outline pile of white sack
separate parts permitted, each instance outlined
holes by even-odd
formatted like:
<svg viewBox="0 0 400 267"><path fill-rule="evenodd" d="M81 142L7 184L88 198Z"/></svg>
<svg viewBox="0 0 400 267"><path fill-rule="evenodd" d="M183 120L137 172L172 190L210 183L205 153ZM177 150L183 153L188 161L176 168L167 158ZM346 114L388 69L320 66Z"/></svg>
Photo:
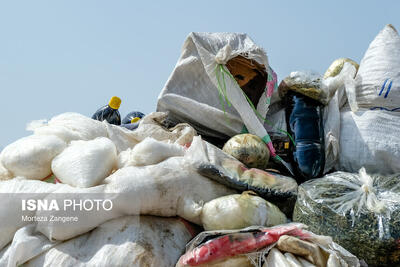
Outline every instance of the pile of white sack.
<svg viewBox="0 0 400 267"><path fill-rule="evenodd" d="M99 122L76 113L66 113L55 117L47 122L35 122L30 125L35 134L16 141L5 148L1 154L2 178L0 185L0 201L3 207L0 217L0 266L17 266L25 263L29 266L40 266L48 264L87 266L114 262L123 267L128 256L135 262L126 265L170 266L175 264L184 251L186 243L199 231L190 223L199 225L211 230L222 229L235 229L254 225L271 226L287 222L286 216L274 205L250 193L238 195L236 191L197 174L196 164L207 162L215 164L223 151L202 140L188 124L180 124L170 129L165 128L161 123L167 114L153 113L145 117L137 130L132 131L103 122ZM101 195L112 200L113 210L78 211L74 213L80 221L67 224L44 221L25 221L20 218L25 216L39 218L52 216L59 218L71 216L71 212L62 210L20 209L22 200L26 197L51 201L56 197L67 198L72 195L77 200L84 200L88 197ZM40 181L51 175L56 175L57 184ZM139 217L133 215L152 215L157 217ZM183 219L163 219L159 217L176 217ZM224 212L217 211L222 207ZM226 221L226 215L231 219Z"/></svg>

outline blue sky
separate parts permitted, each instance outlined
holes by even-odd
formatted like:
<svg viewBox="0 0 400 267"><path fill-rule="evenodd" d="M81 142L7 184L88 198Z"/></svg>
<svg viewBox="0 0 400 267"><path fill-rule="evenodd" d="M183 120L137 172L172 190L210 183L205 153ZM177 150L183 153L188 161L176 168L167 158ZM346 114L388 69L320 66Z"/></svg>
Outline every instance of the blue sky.
<svg viewBox="0 0 400 267"><path fill-rule="evenodd" d="M122 98L121 112L123 116L134 109L147 113L155 110L157 97L176 64L183 43L188 33L195 31L218 32L247 32L257 44L265 48L271 63L280 80L294 70L314 70L322 74L334 59L341 57L349 57L359 62L368 46L378 32L389 22L400 30L400 1L343 1L205 1L110 1L93 0L45 1L35 0L31 1L4 1L0 3L0 84L2 116L2 125L0 133L0 148L19 138L30 134L24 130L30 120L50 118L62 112L73 111L90 116L112 96L116 95Z"/></svg>

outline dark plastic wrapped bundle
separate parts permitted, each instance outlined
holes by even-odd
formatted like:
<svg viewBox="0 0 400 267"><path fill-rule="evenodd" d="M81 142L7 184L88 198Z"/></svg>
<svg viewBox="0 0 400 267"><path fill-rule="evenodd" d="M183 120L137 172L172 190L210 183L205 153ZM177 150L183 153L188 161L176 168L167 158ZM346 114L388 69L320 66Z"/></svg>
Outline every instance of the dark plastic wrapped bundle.
<svg viewBox="0 0 400 267"><path fill-rule="evenodd" d="M272 172L253 168L251 169L246 168L243 164L235 160L226 159L222 163L220 167L207 163L200 164L198 168L198 173L215 181L242 192L245 191L252 191L261 197L274 204L289 218L291 218L294 206L297 196L297 184L294 179Z"/></svg>
<svg viewBox="0 0 400 267"><path fill-rule="evenodd" d="M296 144L292 149L291 157L291 162L294 168L297 182L302 182L311 179L322 176L324 170L325 160L324 131L323 123L322 104L315 100L301 94L295 92L289 91L286 96L286 118L288 130L294 139Z"/></svg>
<svg viewBox="0 0 400 267"><path fill-rule="evenodd" d="M106 120L108 123L116 125L121 125L121 119L120 114L118 110L120 106L121 102L120 98L113 96L109 102L109 104L104 106L99 109L93 114L92 119L102 121Z"/></svg>

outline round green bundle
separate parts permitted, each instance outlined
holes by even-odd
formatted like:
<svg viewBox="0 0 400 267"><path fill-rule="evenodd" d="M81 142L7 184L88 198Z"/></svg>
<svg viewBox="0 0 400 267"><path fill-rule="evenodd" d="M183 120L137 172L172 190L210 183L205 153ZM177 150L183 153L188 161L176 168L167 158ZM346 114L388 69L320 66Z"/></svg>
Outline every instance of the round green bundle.
<svg viewBox="0 0 400 267"><path fill-rule="evenodd" d="M261 138L257 136L250 134L240 134L233 137L224 145L223 150L226 153L232 156L243 163L247 166L251 168L255 168L264 169L267 167L270 155L268 148Z"/></svg>

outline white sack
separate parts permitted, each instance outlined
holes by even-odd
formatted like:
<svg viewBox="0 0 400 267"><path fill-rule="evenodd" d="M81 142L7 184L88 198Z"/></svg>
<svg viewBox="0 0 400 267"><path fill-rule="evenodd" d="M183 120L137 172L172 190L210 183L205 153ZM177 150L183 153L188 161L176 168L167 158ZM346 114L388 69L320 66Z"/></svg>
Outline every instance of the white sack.
<svg viewBox="0 0 400 267"><path fill-rule="evenodd" d="M50 238L58 240L65 240L86 232L104 222L111 219L124 215L151 215L167 217L177 215L197 224L201 224L200 216L203 204L215 198L234 193L234 191L222 185L201 176L186 163L182 157L175 157L162 162L160 164L143 167L128 167L118 170L105 180L105 185L95 187L86 189L93 193L107 193L112 194L113 207L113 211L87 212L88 211L78 213L79 220L80 224L72 224L67 227L61 225L44 222L38 222L38 230ZM72 216L61 210L50 212L55 216ZM75 188L62 188L56 193L77 192ZM85 199L85 190L80 190L79 199ZM47 214L45 211L38 211L36 215L41 216Z"/></svg>
<svg viewBox="0 0 400 267"><path fill-rule="evenodd" d="M102 137L89 141L72 141L68 147L52 161L52 170L54 175L63 183L76 187L91 187L99 184L107 177L111 174L112 170L116 167L117 157L116 147L110 139Z"/></svg>
<svg viewBox="0 0 400 267"><path fill-rule="evenodd" d="M55 135L47 135L43 136L39 135L32 135L20 139L9 145L2 151L1 161L2 165L16 176L23 176L29 179L34 179L39 180L51 175L51 160L65 149L66 143Z"/></svg>
<svg viewBox="0 0 400 267"><path fill-rule="evenodd" d="M348 111L341 112L341 124L339 164L339 170L350 172L357 172L361 167L365 167L366 171L370 173L391 174L400 172L400 113L381 111L360 110L355 113Z"/></svg>
<svg viewBox="0 0 400 267"><path fill-rule="evenodd" d="M387 25L375 38L371 43L362 60L356 78L356 103L349 103L354 112L357 107L366 108L384 109L390 111L400 111L400 37L395 28L391 25Z"/></svg>
<svg viewBox="0 0 400 267"><path fill-rule="evenodd" d="M202 156L205 143L198 136L187 151L184 157L173 157L155 165L140 167L127 167L117 171L104 180L105 184L89 188L77 188L62 184L50 184L38 181L16 179L0 182L0 192L11 193L16 196L25 194L14 194L18 193L32 193L37 192L48 193L47 197L41 196L41 199L51 201L56 195L68 198L68 193L73 194L75 202L84 201L93 193L103 194L113 201L113 209L109 211L100 210L86 211L77 211L72 214L70 210L49 211L39 210L35 212L27 211L21 213L21 199L0 194L0 203L5 203L4 213L0 213L0 249L10 242L15 231L29 223L21 220L21 215L26 215L39 217L52 215L56 217L73 216L79 217L79 223L71 223L67 227L62 224L54 222L37 222L37 231L42 233L50 239L65 240L87 232L108 220L125 215L152 215L169 217L177 215L190 221L201 225L200 215L204 203L221 196L235 193L235 191L198 174L193 165L195 163L193 155ZM223 152L218 149L214 152L210 147L209 155Z"/></svg>
<svg viewBox="0 0 400 267"><path fill-rule="evenodd" d="M175 218L162 218L147 216L126 216L109 221L101 225L94 230L88 233L60 244L31 260L26 265L27 267L42 266L73 266L77 267L92 266L132 266L167 267L174 266L185 249L186 244L192 237L191 233L181 219Z"/></svg>
<svg viewBox="0 0 400 267"><path fill-rule="evenodd" d="M255 61L265 66L268 73L269 66L266 54L261 47L257 46L246 34L228 33L190 33L183 46L180 58L159 97L157 107L157 111L169 111L169 117L176 122L187 122L195 126L199 133L209 136L220 137L232 136L239 133L245 124L250 133L263 137L267 134L263 126L251 108L236 81L226 76L225 80L227 97L232 104L231 108L226 103L226 115L221 105L217 87L216 68L219 63L224 65L231 59L239 55ZM265 92L263 93L257 106L258 112L265 118L268 108ZM224 68L228 73L229 71L225 66Z"/></svg>
<svg viewBox="0 0 400 267"><path fill-rule="evenodd" d="M128 149L120 153L118 157L118 168L130 166L138 166L151 165L159 163L171 157L180 156L184 156L184 147L180 145L167 143L155 140L155 139L148 137L137 145L132 149Z"/></svg>
<svg viewBox="0 0 400 267"><path fill-rule="evenodd" d="M59 240L69 239L89 231L105 221L125 215L135 215L142 214L162 216L174 216L178 215L194 223L201 224L200 216L203 204L218 197L235 193L235 191L199 175L193 165L197 162L196 159L206 157L215 160L222 151L209 145L207 152L203 149L208 146L197 136L183 157L173 157L155 165L139 167L129 167L119 170L106 179L104 184L89 188L77 188L64 184L51 184L38 181L16 179L0 182L0 192L9 194L0 194L0 203L4 203L4 210L0 215L0 249L10 242L15 232L20 228L30 223L21 220L21 216L37 217L53 215L57 217L72 216L69 211L65 212L61 210L57 212L51 211L21 211L21 196L27 196L31 198L51 201L56 196L70 198L65 194L71 193L76 201L87 199L92 193L105 194L110 194L114 205L113 211L89 212L85 211L72 214L79 217L79 223L74 223L66 227L57 223L37 222L37 231L43 233L47 238ZM173 131L170 137L177 142L182 136L181 131ZM22 193L46 193L47 197L43 196L29 195Z"/></svg>
<svg viewBox="0 0 400 267"><path fill-rule="evenodd" d="M34 180L26 180L15 178L14 179L0 182L0 201L1 205L0 220L0 249L7 245L12 239L17 230L29 224L29 222L22 221L22 216L34 216L35 212L27 210L23 212L21 207L22 199L25 198L24 194L17 194L20 193L29 193L29 199L42 199L44 195L56 191L56 189L65 185L57 185Z"/></svg>
<svg viewBox="0 0 400 267"><path fill-rule="evenodd" d="M168 217L177 215L197 224L201 224L200 217L203 204L215 198L236 192L199 175L182 163L182 158L172 158L159 164L145 167L128 167L119 170L106 179L107 184L89 188L76 188L63 184L50 184L38 181L13 179L8 181L0 182L0 192L17 193L32 193L38 188L47 193L53 192L60 195L70 193L75 195L74 199L78 202L87 198L92 193L104 194L109 193L113 202L113 209L109 211L78 211L72 215L71 211L30 211L20 212L21 200L18 198L10 198L0 195L0 199L4 206L4 212L0 214L0 249L10 242L16 230L30 223L21 221L21 215L41 217L52 215L56 217L73 216L78 216L80 223L71 223L67 227L59 223L45 222L37 222L37 230L48 238L54 240L65 240L87 232L108 220L125 215L152 215ZM39 199L50 200L55 196L51 194L47 197ZM9 182L13 182L12 187Z"/></svg>
<svg viewBox="0 0 400 267"><path fill-rule="evenodd" d="M119 153L133 147L146 138L149 137L159 141L167 141L182 145L186 144L191 142L193 137L198 133L188 124L184 123L179 124L172 128L168 129L162 126L162 122L166 119L167 115L166 113L158 112L153 112L142 119L138 128L134 131L132 131L122 127L109 124L105 121L103 122L108 132L108 136L115 144Z"/></svg>
<svg viewBox="0 0 400 267"><path fill-rule="evenodd" d="M77 188L64 184L53 184L37 181L16 179L0 182L0 192L9 193L17 197L9 197L10 195L0 194L0 202L5 204L1 206L0 221L0 249L10 242L15 232L20 228L30 223L20 219L22 215L39 217L52 215L56 217L73 216L79 216L79 223L72 223L67 227L57 222L37 222L37 231L43 234L50 239L65 240L87 232L108 220L125 215L135 215L180 216L194 223L201 224L200 215L204 203L221 196L235 193L235 191L199 175L193 165L196 163L194 155L198 157L206 157L204 149L206 143L202 141L200 137L196 137L192 144L183 157L173 157L155 165L139 167L129 167L118 170L106 179L104 184L89 188ZM21 211L21 200L18 196L28 196L35 199L39 197L21 193L47 193L47 196L40 195L40 199L44 201L51 201L56 196L69 198L72 196L67 194L73 194L76 202L82 201L90 197L91 193L107 194L113 202L113 209L109 211L78 211L72 215L70 210L48 211ZM223 153L221 150L208 147L208 156Z"/></svg>
<svg viewBox="0 0 400 267"><path fill-rule="evenodd" d="M33 131L37 135L55 135L63 140L68 143L73 140L90 140L94 139L98 137L107 137L107 132L102 122L98 121L77 113L68 112L56 116L51 119L47 122L46 120L34 121L27 125L27 130Z"/></svg>
<svg viewBox="0 0 400 267"><path fill-rule="evenodd" d="M35 224L31 224L19 229L15 234L12 243L2 250L0 252L0 266L15 267L19 266L24 263L31 259L55 246L61 242L51 242L43 235L35 232Z"/></svg>
<svg viewBox="0 0 400 267"><path fill-rule="evenodd" d="M201 219L205 230L228 230L239 229L251 226L273 226L286 223L288 218L274 205L257 196L252 195L247 192L243 192L245 193L226 196L215 199L205 204L202 211Z"/></svg>
<svg viewBox="0 0 400 267"><path fill-rule="evenodd" d="M328 104L323 111L324 132L325 136L325 164L324 173L326 173L333 169L338 162L340 151L340 146L339 142L340 138L340 111L341 103L344 102L345 96L345 91L350 90L350 88L354 88L354 80L357 70L352 64L345 62L341 71L337 76L328 78L323 80L324 87L326 87L328 92L335 92Z"/></svg>

